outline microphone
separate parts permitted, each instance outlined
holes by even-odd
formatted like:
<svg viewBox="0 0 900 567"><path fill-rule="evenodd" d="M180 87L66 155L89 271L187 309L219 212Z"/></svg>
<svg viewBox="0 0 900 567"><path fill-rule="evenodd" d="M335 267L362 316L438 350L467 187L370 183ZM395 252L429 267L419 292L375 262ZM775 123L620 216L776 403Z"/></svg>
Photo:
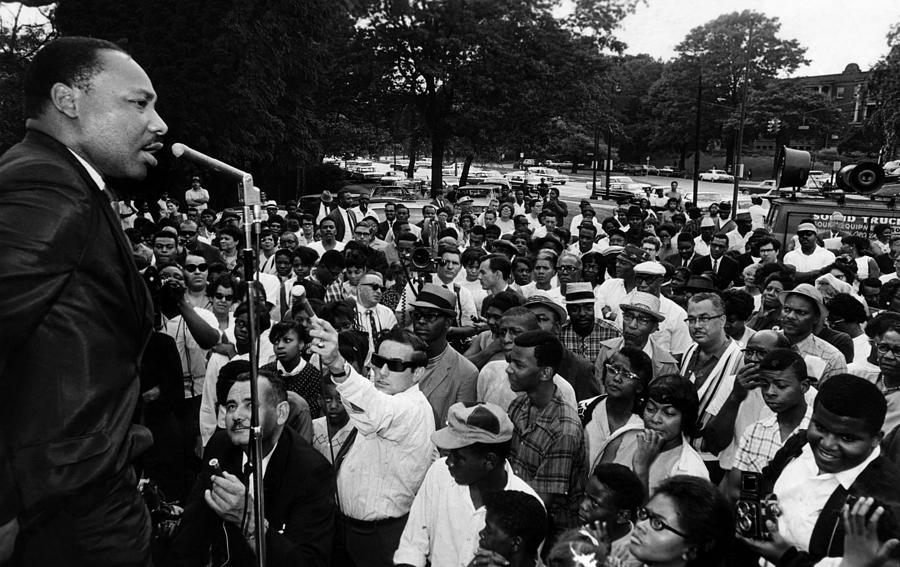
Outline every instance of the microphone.
<svg viewBox="0 0 900 567"><path fill-rule="evenodd" d="M183 158L213 170L242 179L246 176L250 176L250 174L200 152L180 143L174 143L171 148L172 154L177 158Z"/></svg>
<svg viewBox="0 0 900 567"><path fill-rule="evenodd" d="M261 205L261 198L260 191L253 184L252 175L225 163L193 149L181 143L174 143L171 148L172 154L177 158L183 158L209 169L236 178L241 182L243 190L243 203L248 206L252 206ZM250 241L248 233L248 242Z"/></svg>
<svg viewBox="0 0 900 567"><path fill-rule="evenodd" d="M293 303L299 303L303 309L308 318L313 318L316 316L306 296L306 289L301 285L294 285L290 292Z"/></svg>

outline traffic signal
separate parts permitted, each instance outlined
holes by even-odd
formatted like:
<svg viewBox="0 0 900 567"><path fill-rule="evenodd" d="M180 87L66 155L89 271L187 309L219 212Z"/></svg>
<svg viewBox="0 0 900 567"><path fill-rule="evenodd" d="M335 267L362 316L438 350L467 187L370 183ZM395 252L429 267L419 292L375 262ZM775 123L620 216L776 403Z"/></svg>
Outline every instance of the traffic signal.
<svg viewBox="0 0 900 567"><path fill-rule="evenodd" d="M780 130L781 120L777 118L771 118L767 123L767 131L770 133L776 133Z"/></svg>

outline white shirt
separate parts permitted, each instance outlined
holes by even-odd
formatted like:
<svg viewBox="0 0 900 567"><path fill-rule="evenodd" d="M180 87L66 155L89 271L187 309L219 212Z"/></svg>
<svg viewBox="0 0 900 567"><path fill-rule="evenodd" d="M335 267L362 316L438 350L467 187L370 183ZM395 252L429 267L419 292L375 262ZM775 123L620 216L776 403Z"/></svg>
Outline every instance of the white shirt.
<svg viewBox="0 0 900 567"><path fill-rule="evenodd" d="M742 236L736 228L726 234L729 244L729 250L733 250L742 253L746 251L746 244L753 235L752 229Z"/></svg>
<svg viewBox="0 0 900 567"><path fill-rule="evenodd" d="M614 316L613 320L621 314L620 308L620 304L624 303L627 295L623 278L611 278L606 280L599 286L599 290L595 294L595 316L600 319L604 318L602 312L604 307L609 307Z"/></svg>
<svg viewBox="0 0 900 567"><path fill-rule="evenodd" d="M767 212L765 208L760 205L754 205L749 206L748 211L751 216L752 224L753 229L761 228L765 227L765 221Z"/></svg>
<svg viewBox="0 0 900 567"><path fill-rule="evenodd" d="M456 280L446 284L436 277L433 283L447 289L457 295L456 306L456 310L459 315L459 326L467 326L471 327L475 325L473 318L478 316L478 312L473 294L469 287L464 286ZM480 282L476 282L480 291L481 289ZM460 286L457 291L456 285Z"/></svg>
<svg viewBox="0 0 900 567"><path fill-rule="evenodd" d="M541 295L549 298L559 305L565 305L565 299L559 286L555 286L551 285L551 289L547 290L537 288L536 282L532 282L530 283L519 287L521 295L526 299L534 295Z"/></svg>
<svg viewBox="0 0 900 567"><path fill-rule="evenodd" d="M785 254L783 261L784 264L794 266L798 272L806 272L820 269L835 262L835 255L831 252L817 245L813 253L808 255L803 253L799 247Z"/></svg>
<svg viewBox="0 0 900 567"><path fill-rule="evenodd" d="M316 241L308 244L307 246L312 249L316 251L319 255L319 260L323 255L327 251L321 241ZM343 251L344 247L343 243L339 241L335 241L335 246L331 249L339 252Z"/></svg>
<svg viewBox="0 0 900 567"><path fill-rule="evenodd" d="M659 454L650 467L648 476L649 484L649 493L653 493L661 482L672 476L679 475L689 475L709 480L708 470L700 454L691 447L687 438L683 438L681 445Z"/></svg>
<svg viewBox="0 0 900 567"><path fill-rule="evenodd" d="M477 380L477 401L493 403L508 411L510 405L514 399L523 394L514 392L511 388L507 374L508 363L504 360L491 360L480 371ZM563 400L573 408L577 410L577 403L575 391L571 384L556 373L553 380Z"/></svg>
<svg viewBox="0 0 900 567"><path fill-rule="evenodd" d="M819 473L810 445L806 444L799 457L788 463L775 483L774 492L778 499L782 512L778 519L778 531L791 544L803 551L808 551L813 529L829 497L839 485L848 490L867 466L881 454L878 446L860 465L838 473Z"/></svg>
<svg viewBox="0 0 900 567"><path fill-rule="evenodd" d="M572 235L578 237L578 229L581 225L584 218L582 214L577 214L572 220L570 224L569 230ZM601 223L597 220L596 215L592 220L592 224L597 228L598 234L604 234Z"/></svg>
<svg viewBox="0 0 900 567"><path fill-rule="evenodd" d="M337 476L337 491L342 512L351 518L368 521L400 517L410 512L410 508L429 467L437 455L431 436L435 429L432 407L416 383L406 391L391 395L378 391L372 383L350 368L348 378L336 386L352 423L358 430L357 438L347 454Z"/></svg>
<svg viewBox="0 0 900 567"><path fill-rule="evenodd" d="M351 209L345 209L339 206L335 210L341 215L344 225L344 233L341 242L345 244L353 239L353 231L358 219ZM353 216L353 224L351 224L350 217Z"/></svg>
<svg viewBox="0 0 900 567"><path fill-rule="evenodd" d="M359 206L356 207L349 210L354 214L357 221L361 221L367 217L372 217L376 219L380 222L384 221L378 214L377 212L370 207L364 212Z"/></svg>
<svg viewBox="0 0 900 567"><path fill-rule="evenodd" d="M207 356L208 350L199 346L187 326L182 316L179 315L171 319L163 319L163 332L172 337L175 341L182 367L184 394L185 399L196 396L202 393L207 364ZM211 311L201 308L193 307L194 311L200 318L214 329L218 330L218 322L215 316Z"/></svg>
<svg viewBox="0 0 900 567"><path fill-rule="evenodd" d="M410 510L410 514L394 556L394 563L424 567L429 560L432 567L466 567L474 557L479 545L479 533L485 524L486 508L482 506L476 509L473 504L468 486L456 484L446 465L446 458L439 458L430 468ZM535 497L543 504L533 489L525 482L515 475L507 461L505 468L508 480L504 489L524 492Z"/></svg>
<svg viewBox="0 0 900 567"><path fill-rule="evenodd" d="M694 246L695 244L694 253L695 257L700 256L708 256L710 253L709 245L703 240L701 235L694 238Z"/></svg>
<svg viewBox="0 0 900 567"><path fill-rule="evenodd" d="M462 289L468 290L472 298L476 313L476 314L480 315L483 301L487 296L488 292L482 288L480 281L467 281L464 270L461 270L454 283L458 283Z"/></svg>
<svg viewBox="0 0 900 567"><path fill-rule="evenodd" d="M328 434L328 425L326 415L312 420L313 432L312 446L324 456L329 463L333 463L332 457L338 454L343 444L353 429L353 424L349 421L330 438Z"/></svg>
<svg viewBox="0 0 900 567"><path fill-rule="evenodd" d="M581 252L580 247L578 242L575 242L567 247L567 251L581 258L585 253ZM597 243L593 243L591 249L587 252L603 252L604 247Z"/></svg>
<svg viewBox="0 0 900 567"><path fill-rule="evenodd" d="M374 352L374 339L380 331L391 329L397 325L397 319L393 311L385 305L379 303L371 307L367 307L356 301L357 321L360 326L369 336L369 353ZM372 330L372 321L373 317L375 322L376 328Z"/></svg>
<svg viewBox="0 0 900 567"><path fill-rule="evenodd" d="M882 284L884 284L890 281L898 278L896 271L888 274L880 275L879 279Z"/></svg>
<svg viewBox="0 0 900 567"><path fill-rule="evenodd" d="M690 336L686 321L686 311L676 303L665 296L660 295L660 313L666 319L658 325L658 330L651 334L651 338L657 347L674 355L684 353L693 342ZM614 324L622 330L624 322L621 311L619 311ZM628 303L633 291L624 297L621 303ZM602 295L602 285L599 293ZM595 292L595 297L599 295Z"/></svg>

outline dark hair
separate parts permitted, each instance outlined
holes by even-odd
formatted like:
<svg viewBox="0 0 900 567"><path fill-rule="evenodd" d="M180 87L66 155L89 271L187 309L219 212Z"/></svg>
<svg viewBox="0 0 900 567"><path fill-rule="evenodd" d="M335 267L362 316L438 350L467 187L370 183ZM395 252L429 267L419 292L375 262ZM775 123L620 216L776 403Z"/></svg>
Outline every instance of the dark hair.
<svg viewBox="0 0 900 567"><path fill-rule="evenodd" d="M521 264L525 265L529 270L533 269L533 262L531 258L527 256L522 256L518 255L512 260L512 265Z"/></svg>
<svg viewBox="0 0 900 567"><path fill-rule="evenodd" d="M522 297L516 292L510 290L506 290L497 294L486 296L482 305L482 313L486 313L488 308L495 307L504 313L508 310L523 305Z"/></svg>
<svg viewBox="0 0 900 567"><path fill-rule="evenodd" d="M338 336L338 346L341 356L357 368L363 368L369 353L369 348L368 333L359 330L351 329L340 332Z"/></svg>
<svg viewBox="0 0 900 567"><path fill-rule="evenodd" d="M269 340L273 345L286 335L291 331L295 332L298 338L298 340L304 343L309 343L308 329L299 321L281 321L272 326L269 335Z"/></svg>
<svg viewBox="0 0 900 567"><path fill-rule="evenodd" d="M220 228L217 232L217 238L223 235L227 235L231 237L239 244L243 243L243 232L237 228L229 225L227 225Z"/></svg>
<svg viewBox="0 0 900 567"><path fill-rule="evenodd" d="M323 254L319 263L320 266L324 267L330 271L336 271L343 270L346 264L343 254L339 251L335 250L329 250ZM333 267L336 270L332 270Z"/></svg>
<svg viewBox="0 0 900 567"><path fill-rule="evenodd" d="M689 437L695 437L698 432L699 399L694 385L686 378L678 374L671 374L658 377L651 382L647 392L647 401L651 400L658 404L671 405L682 413L682 431Z"/></svg>
<svg viewBox="0 0 900 567"><path fill-rule="evenodd" d="M496 224L485 227L485 236L490 236L499 237L501 233L501 228Z"/></svg>
<svg viewBox="0 0 900 567"><path fill-rule="evenodd" d="M710 241L717 239L724 240L725 240L726 244L727 247L729 240L729 239L727 234L723 232L719 232L717 233L716 233L712 236Z"/></svg>
<svg viewBox="0 0 900 567"><path fill-rule="evenodd" d="M781 247L781 243L775 238L770 236L761 236L757 241L757 249L762 247L763 245L770 244L772 245L775 252L778 253Z"/></svg>
<svg viewBox="0 0 900 567"><path fill-rule="evenodd" d="M654 495L664 495L674 502L681 527L687 536L686 541L697 546L697 556L686 563L688 567L719 565L727 554L733 540L735 531L733 513L730 504L716 487L706 479L685 475L677 475L664 480L655 491Z"/></svg>
<svg viewBox="0 0 900 567"><path fill-rule="evenodd" d="M541 501L528 493L512 490L504 490L491 494L485 501L486 513L491 514L503 531L511 537L520 537L524 551L530 555L535 555L548 530L547 516Z"/></svg>
<svg viewBox="0 0 900 567"><path fill-rule="evenodd" d="M882 311L871 320L866 326L865 332L868 337L873 338L878 337L891 330L900 332L900 313L889 311Z"/></svg>
<svg viewBox="0 0 900 567"><path fill-rule="evenodd" d="M633 412L638 414L642 411L644 403L650 384L653 380L654 376L654 369L652 361L648 355L641 349L633 346L624 346L617 352L628 360L634 373L639 377L640 381L641 391L635 396Z"/></svg>
<svg viewBox="0 0 900 567"><path fill-rule="evenodd" d="M299 246L295 251L295 256L300 259L301 263L306 266L314 266L319 257L319 255L317 251L306 246Z"/></svg>
<svg viewBox="0 0 900 567"><path fill-rule="evenodd" d="M859 419L863 419L865 431L872 435L878 434L884 423L887 409L885 397L875 384L865 379L849 374L838 374L821 383L814 404L814 408L822 407L831 413L839 416Z"/></svg>
<svg viewBox="0 0 900 567"><path fill-rule="evenodd" d="M290 249L286 248L280 248L275 251L274 257L276 257L280 255L285 256L292 262L295 256L295 252Z"/></svg>
<svg viewBox="0 0 900 567"><path fill-rule="evenodd" d="M355 306L351 301L332 301L326 303L322 310L321 318L329 322L330 324L335 325L335 320L339 317L343 317L351 321L356 321Z"/></svg>
<svg viewBox="0 0 900 567"><path fill-rule="evenodd" d="M480 263L487 254L483 249L477 248L468 248L463 251L461 258L461 262L464 266L468 264L475 263Z"/></svg>
<svg viewBox="0 0 900 567"><path fill-rule="evenodd" d="M264 378L270 383L270 400L273 406L288 400L286 387L282 378L272 371L263 369L258 369L258 378ZM251 377L250 371L239 374L235 379L234 383L249 381Z"/></svg>
<svg viewBox="0 0 900 567"><path fill-rule="evenodd" d="M42 114L50 100L50 92L53 85L59 83L83 89L87 89L95 75L104 70L100 57L100 52L106 50L115 51L128 54L122 48L112 42L95 38L72 36L59 38L49 43L39 50L27 68L24 79L24 108L26 118L36 118Z"/></svg>
<svg viewBox="0 0 900 567"><path fill-rule="evenodd" d="M837 270L843 273L848 284L853 284L856 277L856 266L855 261L853 264L849 264L842 261L837 261L819 270L821 274L828 274L833 270Z"/></svg>
<svg viewBox="0 0 900 567"><path fill-rule="evenodd" d="M678 234L677 240L677 244L688 243L694 244L694 237L688 233L682 232Z"/></svg>
<svg viewBox="0 0 900 567"><path fill-rule="evenodd" d="M233 293L237 294L237 280L228 272L222 274L214 280L208 284L206 291L208 297L212 297L218 292L219 288L232 288Z"/></svg>
<svg viewBox="0 0 900 567"><path fill-rule="evenodd" d="M777 281L781 283L785 291L792 290L796 285L793 277L787 273L781 272L775 272L766 277L764 281L764 287L773 281Z"/></svg>
<svg viewBox="0 0 900 567"><path fill-rule="evenodd" d="M795 378L800 382L809 379L806 364L800 354L789 348L774 348L766 353L766 354L759 364L759 370L771 370L781 372L788 370L792 372Z"/></svg>
<svg viewBox="0 0 900 567"><path fill-rule="evenodd" d="M414 350L414 355L412 361L418 360L423 367L427 361L427 344L415 334L409 330L398 327L394 327L390 329L382 332L378 337L376 349L385 341L391 341L409 346Z"/></svg>
<svg viewBox="0 0 900 567"><path fill-rule="evenodd" d="M745 321L749 319L755 308L753 296L742 290L729 289L722 292L721 296L724 303L724 310L726 315L735 315L740 321Z"/></svg>
<svg viewBox="0 0 900 567"><path fill-rule="evenodd" d="M269 311L265 303L258 301L254 304L257 323L257 330L261 332L269 329L271 325L271 320ZM236 308L233 314L235 318L245 314L249 314L249 305L247 301L242 301ZM242 293L241 296L246 295Z"/></svg>
<svg viewBox="0 0 900 567"><path fill-rule="evenodd" d="M867 321L866 309L861 302L849 294L845 293L839 293L830 299L826 304L826 306L830 314L845 320L848 322L861 324Z"/></svg>
<svg viewBox="0 0 900 567"><path fill-rule="evenodd" d="M367 259L364 254L356 250L350 250L345 252L344 257L344 268L350 268L363 269L366 267Z"/></svg>
<svg viewBox="0 0 900 567"><path fill-rule="evenodd" d="M880 290L882 286L882 283L879 278L872 277L868 277L859 281L859 287L866 287L875 288Z"/></svg>
<svg viewBox="0 0 900 567"><path fill-rule="evenodd" d="M219 369L216 385L216 404L223 405L232 386L236 379L239 375L250 371L251 365L249 361L245 360L231 360Z"/></svg>
<svg viewBox="0 0 900 567"><path fill-rule="evenodd" d="M644 502L644 487L640 480L634 472L626 466L616 463L600 463L594 468L592 476L609 488L612 493L614 503L617 509L634 513Z"/></svg>
<svg viewBox="0 0 900 567"><path fill-rule="evenodd" d="M503 314L504 318L509 317L523 319L527 322L528 330L536 330L540 328L535 314L528 308L524 306L517 306L506 310Z"/></svg>
<svg viewBox="0 0 900 567"><path fill-rule="evenodd" d="M539 329L524 332L515 338L514 344L521 347L534 348L534 355L538 366L556 369L558 368L563 355L563 348L558 338L552 333ZM534 316L529 310L529 315Z"/></svg>
<svg viewBox="0 0 900 567"><path fill-rule="evenodd" d="M483 258L480 262L489 261L489 268L493 271L500 271L505 279L509 279L511 272L511 262L506 256L499 254L490 254Z"/></svg>

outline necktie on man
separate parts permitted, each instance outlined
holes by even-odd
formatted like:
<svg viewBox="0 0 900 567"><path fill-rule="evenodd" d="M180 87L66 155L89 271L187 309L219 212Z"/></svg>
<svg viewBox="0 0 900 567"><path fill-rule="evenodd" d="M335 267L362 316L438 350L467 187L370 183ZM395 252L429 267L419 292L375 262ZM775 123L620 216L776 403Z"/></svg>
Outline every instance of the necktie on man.
<svg viewBox="0 0 900 567"><path fill-rule="evenodd" d="M370 308L365 311L369 321L371 339L372 337L373 341L378 331L375 317L373 312Z"/></svg>
<svg viewBox="0 0 900 567"><path fill-rule="evenodd" d="M718 274L719 259L714 259L713 262L713 273Z"/></svg>
<svg viewBox="0 0 900 567"><path fill-rule="evenodd" d="M279 297L280 305L280 320L284 321L286 313L288 310L288 304L285 284L285 280L281 280L280 283Z"/></svg>

